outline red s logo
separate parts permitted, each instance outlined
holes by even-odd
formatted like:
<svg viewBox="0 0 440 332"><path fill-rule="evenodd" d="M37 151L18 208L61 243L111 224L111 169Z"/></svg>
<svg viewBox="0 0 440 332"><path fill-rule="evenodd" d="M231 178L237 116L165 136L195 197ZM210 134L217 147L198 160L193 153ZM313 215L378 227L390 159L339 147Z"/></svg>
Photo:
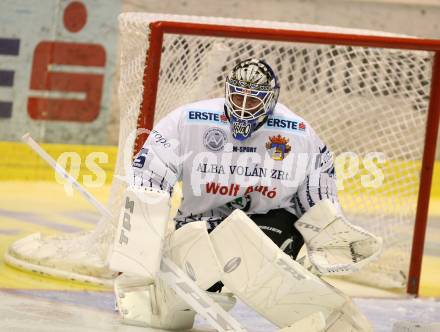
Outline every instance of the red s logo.
<svg viewBox="0 0 440 332"><path fill-rule="evenodd" d="M106 60L105 48L96 44L85 44L51 41L43 41L37 45L34 54L30 86L31 90L39 92L56 92L57 96L28 97L28 112L31 118L38 120L51 120L85 122L90 122L96 119L99 114L103 87L103 74L89 73L84 69L72 71L68 69L53 69L57 66L104 67ZM66 95L66 93L76 93L76 98Z"/></svg>

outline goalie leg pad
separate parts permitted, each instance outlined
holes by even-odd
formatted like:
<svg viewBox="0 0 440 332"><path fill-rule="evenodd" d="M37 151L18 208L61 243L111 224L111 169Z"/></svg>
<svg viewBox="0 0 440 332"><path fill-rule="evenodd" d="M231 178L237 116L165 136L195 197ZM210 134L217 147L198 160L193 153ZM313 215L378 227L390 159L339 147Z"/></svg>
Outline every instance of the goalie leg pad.
<svg viewBox="0 0 440 332"><path fill-rule="evenodd" d="M346 302L341 309L333 314L333 319L328 319L328 323L327 327L326 332L355 331L365 331L372 332L373 328L367 319L357 308L350 298L346 297ZM335 290L339 292L339 290Z"/></svg>
<svg viewBox="0 0 440 332"><path fill-rule="evenodd" d="M316 312L312 314L287 327L281 329L276 332L296 332L300 331L315 332L323 332L325 329L325 321L324 317L321 312Z"/></svg>
<svg viewBox="0 0 440 332"><path fill-rule="evenodd" d="M339 311L346 303L347 297L308 271L284 253L240 210L236 210L211 232L210 236L219 261L222 268L222 281L233 293L258 312L279 327L287 327L304 318L317 312L321 312L328 325L327 319L334 321L334 313Z"/></svg>
<svg viewBox="0 0 440 332"><path fill-rule="evenodd" d="M140 188L128 187L124 197L124 204L119 219L118 226L112 251L109 257L109 267L114 271L123 272L141 277L154 278L159 270L165 233L169 217L170 205L170 196L168 192L155 189L142 187Z"/></svg>
<svg viewBox="0 0 440 332"><path fill-rule="evenodd" d="M188 305L175 294L175 292L158 279L154 282L147 279L136 277L129 277L122 275L115 280L114 288L118 309L124 324L174 330L191 329L193 325L194 321L195 312L191 310Z"/></svg>
<svg viewBox="0 0 440 332"><path fill-rule="evenodd" d="M122 318L124 324L131 325L151 327L163 329L176 330L191 329L193 326L195 313L188 304L181 299L173 290L160 280L153 281L143 278L121 275L115 280L114 287L117 304L117 308ZM207 293L206 294L226 311L228 311L236 304L236 298L230 293Z"/></svg>
<svg viewBox="0 0 440 332"><path fill-rule="evenodd" d="M171 236L165 248L165 255L180 267L200 288L204 290L208 288L221 279L220 267L209 236L205 221L198 221L189 223L176 230Z"/></svg>

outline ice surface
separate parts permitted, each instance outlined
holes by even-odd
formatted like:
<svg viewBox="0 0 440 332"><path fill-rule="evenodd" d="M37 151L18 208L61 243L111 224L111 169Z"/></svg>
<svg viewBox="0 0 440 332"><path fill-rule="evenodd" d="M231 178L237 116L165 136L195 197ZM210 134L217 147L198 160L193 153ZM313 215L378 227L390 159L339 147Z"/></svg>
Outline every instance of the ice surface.
<svg viewBox="0 0 440 332"><path fill-rule="evenodd" d="M10 290L2 289L0 293L0 331L7 331L115 331L119 332L132 331L152 332L161 330L122 325L117 314L114 310L114 303L113 294L109 292L81 292ZM374 299L356 298L355 302L372 323L376 332L392 331L393 323L400 320L414 320L427 323L440 321L440 302L433 299ZM261 317L238 300L237 306L231 311L232 315L237 318L249 332L269 332L277 330L275 326ZM204 332L212 330L201 317L197 317L194 331Z"/></svg>

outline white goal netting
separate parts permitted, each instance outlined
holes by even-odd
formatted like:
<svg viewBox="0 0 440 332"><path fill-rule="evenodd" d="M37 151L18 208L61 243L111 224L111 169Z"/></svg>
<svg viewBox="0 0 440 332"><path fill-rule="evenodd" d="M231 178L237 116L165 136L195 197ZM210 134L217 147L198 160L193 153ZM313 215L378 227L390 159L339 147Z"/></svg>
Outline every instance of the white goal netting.
<svg viewBox="0 0 440 332"><path fill-rule="evenodd" d="M432 56L429 52L285 42L172 34L164 37L159 84L155 114L155 122L177 107L193 101L223 96L225 74L240 60L252 57L264 58L279 75L281 86L280 101L307 120L332 150L336 158L341 203L349 220L384 238L385 249L381 258L350 278L359 282L387 288L406 286L418 191L431 77ZM322 31L355 34L372 34L367 31L352 30L272 22L135 13L127 13L120 16L121 52L119 98L121 117L119 143L119 155L109 205L114 215L118 215L124 184L125 170L131 159L143 89L143 76L148 44L150 22L161 20L298 30ZM96 231L80 236L66 236L48 239L28 238L17 242L8 249L8 260L14 265L47 273L65 273L75 279L107 283L115 276L105 266L108 247L112 243L115 220L102 220Z"/></svg>

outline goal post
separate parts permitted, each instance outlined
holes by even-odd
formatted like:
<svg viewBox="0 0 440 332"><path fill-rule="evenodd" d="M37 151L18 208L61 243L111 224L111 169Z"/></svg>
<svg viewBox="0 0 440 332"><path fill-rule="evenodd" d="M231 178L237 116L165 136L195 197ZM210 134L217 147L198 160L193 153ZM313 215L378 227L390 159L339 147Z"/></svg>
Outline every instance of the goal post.
<svg viewBox="0 0 440 332"><path fill-rule="evenodd" d="M440 49L435 50L429 107L427 119L425 141L420 178L419 192L412 241L410 265L408 275L407 294L418 295L419 289L426 232L428 220L428 216L431 188L436 151L436 147L440 117Z"/></svg>
<svg viewBox="0 0 440 332"><path fill-rule="evenodd" d="M239 61L251 57L264 58L279 76L281 86L280 101L308 121L318 134L334 152L337 171L342 175L338 181L341 204L349 220L384 238L384 252L381 258L350 277L352 281L384 288L398 288L417 295L419 282L440 111L440 41L406 37L368 31L275 22L158 14L124 13L119 16L121 50L119 95L120 123L118 158L108 205L112 215L118 215L133 154L139 150L147 136L146 131L173 109L194 101L223 96L225 74ZM33 236L13 243L8 249L6 261L20 268L73 279L107 284L115 277L106 264L108 249L112 243L117 220L103 217L94 231L81 234L65 234L51 238Z"/></svg>

